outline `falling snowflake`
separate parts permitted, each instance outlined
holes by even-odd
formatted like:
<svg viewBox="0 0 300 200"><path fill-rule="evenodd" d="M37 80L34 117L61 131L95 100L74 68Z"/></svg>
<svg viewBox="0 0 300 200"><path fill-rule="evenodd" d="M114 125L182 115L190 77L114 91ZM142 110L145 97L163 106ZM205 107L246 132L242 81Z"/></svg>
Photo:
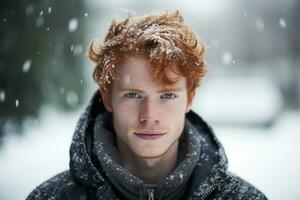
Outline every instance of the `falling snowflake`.
<svg viewBox="0 0 300 200"><path fill-rule="evenodd" d="M72 91L71 91L67 93L66 96L66 101L69 106L75 106L78 102L78 97L77 93L76 93Z"/></svg>
<svg viewBox="0 0 300 200"><path fill-rule="evenodd" d="M287 24L286 21L282 18L280 18L278 22L280 26L280 27L285 28L286 28Z"/></svg>
<svg viewBox="0 0 300 200"><path fill-rule="evenodd" d="M38 28L42 26L43 26L44 22L44 20L43 16L40 15L40 17L39 15L36 21L36 27L38 27Z"/></svg>
<svg viewBox="0 0 300 200"><path fill-rule="evenodd" d="M83 50L83 49L82 45L78 44L76 44L73 49L73 54L76 56L81 54Z"/></svg>
<svg viewBox="0 0 300 200"><path fill-rule="evenodd" d="M4 90L0 90L0 102L4 102L5 100L6 95Z"/></svg>
<svg viewBox="0 0 300 200"><path fill-rule="evenodd" d="M32 63L31 59L27 59L24 63L22 67L22 72L24 73L28 72L30 68Z"/></svg>
<svg viewBox="0 0 300 200"><path fill-rule="evenodd" d="M248 15L247 17L247 12L245 10L244 14L244 18L247 19Z"/></svg>
<svg viewBox="0 0 300 200"><path fill-rule="evenodd" d="M257 29L257 30L262 31L264 30L264 21L262 19L258 19L255 21L255 25Z"/></svg>
<svg viewBox="0 0 300 200"><path fill-rule="evenodd" d="M232 62L233 57L231 52L227 51L225 51L222 55L222 63L225 65L230 65Z"/></svg>
<svg viewBox="0 0 300 200"><path fill-rule="evenodd" d="M71 32L77 31L76 30L78 26L78 20L76 18L72 18L69 22L68 26L68 30Z"/></svg>
<svg viewBox="0 0 300 200"><path fill-rule="evenodd" d="M19 105L19 101L20 100L16 99L15 104L15 105L18 109Z"/></svg>

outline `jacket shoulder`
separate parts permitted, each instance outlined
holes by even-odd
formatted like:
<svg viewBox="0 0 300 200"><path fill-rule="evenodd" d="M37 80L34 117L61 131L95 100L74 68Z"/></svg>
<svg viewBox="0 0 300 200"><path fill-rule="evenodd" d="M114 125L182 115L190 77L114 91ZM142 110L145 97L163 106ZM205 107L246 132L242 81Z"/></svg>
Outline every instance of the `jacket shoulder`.
<svg viewBox="0 0 300 200"><path fill-rule="evenodd" d="M76 199L81 198L82 200L82 196L86 193L82 192L85 190L84 189L83 187L78 185L73 179L69 171L69 170L62 172L47 180L38 186L30 193L26 199L27 200L59 200Z"/></svg>
<svg viewBox="0 0 300 200"><path fill-rule="evenodd" d="M234 174L230 172L228 172L228 177L226 181L224 181L224 183L220 185L218 189L218 190L222 192L220 193L223 197L223 199L226 195L226 199L239 200L267 200L267 198L261 191L251 184L245 180Z"/></svg>

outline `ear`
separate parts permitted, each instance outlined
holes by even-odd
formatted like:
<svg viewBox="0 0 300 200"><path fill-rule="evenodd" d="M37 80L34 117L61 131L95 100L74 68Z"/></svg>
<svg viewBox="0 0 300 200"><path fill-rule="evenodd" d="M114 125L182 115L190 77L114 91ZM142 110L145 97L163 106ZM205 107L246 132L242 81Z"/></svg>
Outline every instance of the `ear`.
<svg viewBox="0 0 300 200"><path fill-rule="evenodd" d="M108 91L105 91L101 89L99 89L102 99L102 101L105 107L108 112L112 112L112 108L110 95Z"/></svg>
<svg viewBox="0 0 300 200"><path fill-rule="evenodd" d="M188 102L185 113L188 113L191 109L194 98L196 93L196 88L195 90L191 92L191 100L192 101Z"/></svg>

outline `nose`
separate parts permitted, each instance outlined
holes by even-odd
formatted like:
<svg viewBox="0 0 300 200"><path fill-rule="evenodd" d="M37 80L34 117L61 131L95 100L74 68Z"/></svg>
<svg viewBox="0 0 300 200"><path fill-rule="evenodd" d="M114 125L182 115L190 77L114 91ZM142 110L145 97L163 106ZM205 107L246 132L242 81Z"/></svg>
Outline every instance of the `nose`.
<svg viewBox="0 0 300 200"><path fill-rule="evenodd" d="M154 101L147 98L145 98L142 102L141 106L140 104L139 121L142 123L147 123L151 124L154 123L156 124L160 122L160 117L158 111L158 106Z"/></svg>

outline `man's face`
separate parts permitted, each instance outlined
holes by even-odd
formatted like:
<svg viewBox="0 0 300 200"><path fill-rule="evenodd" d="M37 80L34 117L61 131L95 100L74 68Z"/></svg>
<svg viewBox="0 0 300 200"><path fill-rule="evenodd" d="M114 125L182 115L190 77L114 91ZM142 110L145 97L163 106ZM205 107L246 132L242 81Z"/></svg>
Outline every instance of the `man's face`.
<svg viewBox="0 0 300 200"><path fill-rule="evenodd" d="M163 155L172 145L177 143L180 136L183 130L184 125L185 113L189 111L191 104L187 104L187 93L186 78L177 75L170 71L169 76L178 78L178 82L171 86L165 88L158 82L152 80L150 68L144 59L140 57L136 57L125 60L121 66L117 69L117 76L120 79L115 79L112 88L110 99L106 93L101 92L104 104L107 110L113 112L113 123L117 138L123 144L137 156L145 158L158 157Z"/></svg>

